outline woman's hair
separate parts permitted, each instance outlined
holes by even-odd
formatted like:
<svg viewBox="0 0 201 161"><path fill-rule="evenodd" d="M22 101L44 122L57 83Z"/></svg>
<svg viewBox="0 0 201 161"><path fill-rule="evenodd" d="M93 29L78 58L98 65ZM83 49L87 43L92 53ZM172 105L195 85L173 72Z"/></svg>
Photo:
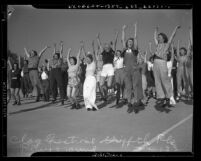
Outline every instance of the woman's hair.
<svg viewBox="0 0 201 161"><path fill-rule="evenodd" d="M162 36L165 44L166 43L168 42L168 38L166 34L162 33L157 34L161 36Z"/></svg>
<svg viewBox="0 0 201 161"><path fill-rule="evenodd" d="M131 40L133 41L133 44L132 49L134 46L134 38L129 38L126 42L126 49L128 46L128 41Z"/></svg>
<svg viewBox="0 0 201 161"><path fill-rule="evenodd" d="M150 56L149 61L152 61L150 62L154 61L154 59L155 55L151 55L153 56Z"/></svg>
<svg viewBox="0 0 201 161"><path fill-rule="evenodd" d="M72 59L73 59L75 63L76 64L77 64L77 60L76 57L72 56L72 57L69 58Z"/></svg>
<svg viewBox="0 0 201 161"><path fill-rule="evenodd" d="M33 55L36 56L38 55L37 52L38 51L33 50L31 51L35 54Z"/></svg>
<svg viewBox="0 0 201 161"><path fill-rule="evenodd" d="M185 56L187 53L187 49L185 47L181 47L180 50L184 50L185 52Z"/></svg>
<svg viewBox="0 0 201 161"><path fill-rule="evenodd" d="M89 54L85 57L88 57L91 61L92 63L93 61L93 56L90 54Z"/></svg>
<svg viewBox="0 0 201 161"><path fill-rule="evenodd" d="M116 53L119 52L121 55L122 51L121 50L117 50Z"/></svg>
<svg viewBox="0 0 201 161"><path fill-rule="evenodd" d="M60 53L55 53L55 56L56 54L59 59L60 57Z"/></svg>
<svg viewBox="0 0 201 161"><path fill-rule="evenodd" d="M14 63L13 66L13 68L16 64L18 70L19 66L18 63Z"/></svg>
<svg viewBox="0 0 201 161"><path fill-rule="evenodd" d="M25 61L28 65L28 60L24 60L24 63Z"/></svg>

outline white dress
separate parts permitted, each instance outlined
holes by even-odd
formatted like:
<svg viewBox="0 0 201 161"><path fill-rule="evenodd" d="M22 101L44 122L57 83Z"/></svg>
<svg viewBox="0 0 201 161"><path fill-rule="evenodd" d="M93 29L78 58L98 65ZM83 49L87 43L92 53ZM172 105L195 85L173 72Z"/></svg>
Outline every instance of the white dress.
<svg viewBox="0 0 201 161"><path fill-rule="evenodd" d="M83 91L84 102L86 109L92 109L95 103L96 97L96 79L94 75L95 74L96 66L95 62L90 63L92 64L87 64L86 73L86 77L84 82Z"/></svg>

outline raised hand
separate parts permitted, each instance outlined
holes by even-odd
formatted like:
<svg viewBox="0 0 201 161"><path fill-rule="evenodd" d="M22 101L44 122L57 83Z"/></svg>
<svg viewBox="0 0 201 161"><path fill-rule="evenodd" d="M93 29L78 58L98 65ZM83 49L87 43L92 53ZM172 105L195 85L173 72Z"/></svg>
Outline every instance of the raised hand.
<svg viewBox="0 0 201 161"><path fill-rule="evenodd" d="M127 27L127 25L123 25L122 29L125 30Z"/></svg>
<svg viewBox="0 0 201 161"><path fill-rule="evenodd" d="M157 32L159 29L159 27L156 27Z"/></svg>
<svg viewBox="0 0 201 161"><path fill-rule="evenodd" d="M71 51L71 48L68 49L68 55Z"/></svg>
<svg viewBox="0 0 201 161"><path fill-rule="evenodd" d="M84 47L84 41L80 41L81 48L82 47Z"/></svg>
<svg viewBox="0 0 201 161"><path fill-rule="evenodd" d="M98 38L99 40L100 36L100 34L99 32L96 36L96 38Z"/></svg>

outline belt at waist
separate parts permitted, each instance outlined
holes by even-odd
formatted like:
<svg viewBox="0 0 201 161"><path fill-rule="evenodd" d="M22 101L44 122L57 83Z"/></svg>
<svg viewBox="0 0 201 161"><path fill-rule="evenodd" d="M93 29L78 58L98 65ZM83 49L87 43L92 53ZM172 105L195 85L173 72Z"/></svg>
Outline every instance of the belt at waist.
<svg viewBox="0 0 201 161"><path fill-rule="evenodd" d="M39 70L36 68L28 68L28 71L35 70Z"/></svg>
<svg viewBox="0 0 201 161"><path fill-rule="evenodd" d="M52 69L61 69L61 67L52 67Z"/></svg>

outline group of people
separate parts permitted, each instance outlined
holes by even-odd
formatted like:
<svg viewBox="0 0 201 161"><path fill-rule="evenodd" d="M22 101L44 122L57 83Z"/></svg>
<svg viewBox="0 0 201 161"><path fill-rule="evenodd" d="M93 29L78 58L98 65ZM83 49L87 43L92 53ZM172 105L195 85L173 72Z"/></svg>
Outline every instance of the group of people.
<svg viewBox="0 0 201 161"><path fill-rule="evenodd" d="M116 49L119 32L117 32L113 41L102 44L99 33L96 37L97 41L97 49L95 49L95 41L92 42L92 52L86 52L84 41L81 41L79 50L77 56L71 56L71 49L68 50L66 59L64 58L63 47L63 42L60 43L60 51L56 51L56 43L54 46L54 51L50 59L46 59L41 68L39 68L39 62L43 53L50 47L46 46L43 50L38 53L34 50L28 51L24 48L26 56L23 67L21 69L21 62L12 64L8 58L8 63L11 75L8 79L8 87L14 100L13 105L20 105L20 97L19 93L20 89L25 89L21 91L25 95L35 89L36 91L36 102L40 101L41 91L43 96L44 101L50 101L50 93L52 97L52 104L56 101L59 93L61 105L64 105L65 99L69 99L72 105L72 109L76 109L80 108L79 102L76 97L82 94L85 106L87 110L98 110L96 103L96 95L98 91L101 97L101 101L107 103L110 89L113 89L116 97L116 103L118 106L121 99L124 104L128 104L128 112L130 113L134 107L138 107L146 105L150 97L157 99L156 103L162 105L175 105L183 95L188 100L193 98L193 57L192 32L189 28L189 43L188 47L180 47L180 41L175 48L173 40L180 26L176 26L169 39L166 34L158 32L158 28L155 29L154 35L154 39L156 50L152 52L152 45L150 41L149 46L149 50L144 52L140 50L138 46L137 23L133 24L134 36L127 39L125 35L126 25L122 26L122 36L121 41L122 45L122 49Z"/></svg>

